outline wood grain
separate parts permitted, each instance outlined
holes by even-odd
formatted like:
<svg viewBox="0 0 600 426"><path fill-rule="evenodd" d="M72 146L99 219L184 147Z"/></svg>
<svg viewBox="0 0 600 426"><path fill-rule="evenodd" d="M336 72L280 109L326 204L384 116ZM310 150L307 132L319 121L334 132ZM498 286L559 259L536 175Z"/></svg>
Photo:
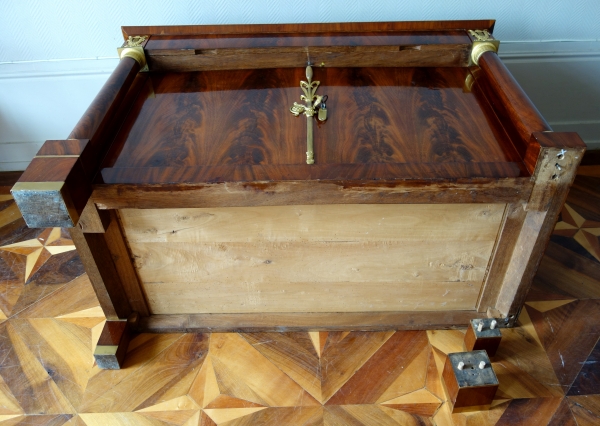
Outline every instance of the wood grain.
<svg viewBox="0 0 600 426"><path fill-rule="evenodd" d="M576 420L576 424L582 426L592 426L600 421L600 395L586 395L584 396L572 396L568 398L569 404L572 412Z"/></svg>
<svg viewBox="0 0 600 426"><path fill-rule="evenodd" d="M216 34L240 34L297 33L328 32L336 32L343 33L377 31L420 31L486 29L493 31L495 20L456 20L452 21L429 21L363 22L333 23L278 24L248 24L226 25L187 25L165 26L125 26L121 27L125 41L128 36L143 35L193 35Z"/></svg>
<svg viewBox="0 0 600 426"><path fill-rule="evenodd" d="M68 139L66 140L46 140L35 156L52 156L75 155L80 156L83 152L89 140L73 139Z"/></svg>
<svg viewBox="0 0 600 426"><path fill-rule="evenodd" d="M419 180L375 181L310 181L231 183L196 184L192 185L180 184L143 185L96 185L93 194L93 200L99 209L115 209L138 208L143 209L263 206L345 204L386 204L493 203L525 202L529 197L533 185L529 178L509 178L499 180L479 179L444 182Z"/></svg>
<svg viewBox="0 0 600 426"><path fill-rule="evenodd" d="M107 211L102 211L97 209L95 204L90 199L87 202L78 222L78 227L85 233L103 233L107 230L111 220L111 214Z"/></svg>
<svg viewBox="0 0 600 426"><path fill-rule="evenodd" d="M513 142L523 157L530 141L531 133L536 132L551 131L552 129L499 58L495 52L485 52L479 59L483 80L484 90L487 94L491 103L501 120L514 130L520 138L514 138Z"/></svg>
<svg viewBox="0 0 600 426"><path fill-rule="evenodd" d="M576 134L565 134L552 132L547 134L535 133L532 138L543 140L534 175L535 184L527 206L528 211L519 238L522 242L517 241L512 257L515 260L507 272L506 279L498 296L496 307L501 311L513 316L517 314L524 302L542 257L559 214L566 199L569 190L575 178L577 168L585 150ZM531 237L527 237L533 233L535 237L535 243L531 244ZM526 259L527 263L522 262Z"/></svg>
<svg viewBox="0 0 600 426"><path fill-rule="evenodd" d="M149 315L150 312L146 301L146 297L141 286L135 269L132 264L132 256L125 240L118 218L117 213L113 211L111 214L111 221L105 234L100 234L106 243L109 250L117 273L124 291L127 296L128 302L133 312L137 312L141 315Z"/></svg>
<svg viewBox="0 0 600 426"><path fill-rule="evenodd" d="M501 126L491 117L486 117L473 94L462 90L466 70L459 68L324 68L315 71L315 79L321 79L320 93L328 95L329 120L318 124L315 133L315 164L422 164L442 167L446 163L457 163L484 168L474 172L486 176L484 167L514 168L513 172L504 169L501 175L520 176L519 158L498 130ZM155 97L140 96L128 117L110 155L114 162L105 166L116 168L155 168L242 165L286 165L303 163L305 136L304 121L290 114L288 109L299 97L298 82L305 76L302 68L274 69L259 72L250 70L194 73L166 73L151 77ZM433 168L429 177L476 177L472 175L461 176L446 169L437 171ZM220 180L232 180L231 169ZM102 176L110 182L117 183L107 175L106 169Z"/></svg>
<svg viewBox="0 0 600 426"><path fill-rule="evenodd" d="M165 210L121 210L124 228L153 314L232 312L347 312L450 309L472 309L478 294L505 205L420 205L379 206L375 205L343 206L319 206Z"/></svg>
<svg viewBox="0 0 600 426"><path fill-rule="evenodd" d="M149 51L148 60L149 69L154 72L186 72L247 69L294 68L310 59L314 63L333 68L365 66L374 67L464 67L468 65L470 48L467 37L462 34L452 44L433 44L424 37L413 37L409 45L357 46L353 44L338 46L314 47L310 46L288 47L277 47L273 45L268 47L248 48L219 48L197 49L191 48L174 50L160 49ZM188 41L187 46L201 45L205 43L196 43ZM391 42L395 40L385 40Z"/></svg>
<svg viewBox="0 0 600 426"><path fill-rule="evenodd" d="M150 333L171 333L182 330L193 332L283 332L314 330L332 331L349 330L377 331L394 329L399 330L415 330L466 327L470 319L486 317L475 311L413 311L401 312L359 312L341 313L337 312L315 313L274 313L262 314L258 313L224 314L157 315L140 318L140 330Z"/></svg>
<svg viewBox="0 0 600 426"><path fill-rule="evenodd" d="M305 312L360 312L421 311L425 312L463 310L474 309L479 293L480 282L470 281L456 283L450 282L439 282L423 280L418 282L389 281L385 282L319 282L301 281L289 282L285 280L269 282L245 282L237 283L238 277L233 277L236 282L232 283L218 279L209 283L182 281L171 281L164 283L149 282L143 284L151 310L154 314L207 313L241 313L252 312L256 313Z"/></svg>
<svg viewBox="0 0 600 426"><path fill-rule="evenodd" d="M10 190L13 185L17 182L23 172L21 171L13 171L9 172L0 172L0 195L5 195L10 194Z"/></svg>
<svg viewBox="0 0 600 426"><path fill-rule="evenodd" d="M526 216L525 206L520 203L516 203L507 205L495 246L493 250L489 267L487 271L482 290L481 296L478 302L478 310L483 312L489 308L495 306L502 284L505 275L511 264L511 257L513 252Z"/></svg>
<svg viewBox="0 0 600 426"><path fill-rule="evenodd" d="M92 284L104 312L108 319L127 318L132 312L128 299L125 294L108 248L102 234L84 234L79 228L71 228L69 232L80 255L83 264Z"/></svg>
<svg viewBox="0 0 600 426"><path fill-rule="evenodd" d="M504 212L504 204L446 204L426 205L422 204L390 205L363 204L359 205L314 205L259 207L180 209L123 209L119 212L127 238L130 243L175 242L203 243L208 242L258 242L262 241L279 242L307 241L328 242L371 242L383 240L412 242L481 241L495 240L499 224Z"/></svg>

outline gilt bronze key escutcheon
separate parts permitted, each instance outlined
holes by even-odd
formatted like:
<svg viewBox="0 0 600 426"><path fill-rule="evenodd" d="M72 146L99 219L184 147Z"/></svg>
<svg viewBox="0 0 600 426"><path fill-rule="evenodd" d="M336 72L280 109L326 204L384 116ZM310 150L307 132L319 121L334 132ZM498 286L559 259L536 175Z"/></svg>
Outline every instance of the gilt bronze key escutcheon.
<svg viewBox="0 0 600 426"><path fill-rule="evenodd" d="M307 158L306 160L307 164L314 164L313 135L313 125L312 118L318 110L318 120L325 121L327 117L327 111L323 99L328 99L316 94L316 91L320 83L319 81L312 81L313 73L312 67L309 64L306 68L306 75L307 81L301 81L300 86L304 93L300 98L307 103L304 105L294 102L290 110L296 117L303 113L307 118Z"/></svg>

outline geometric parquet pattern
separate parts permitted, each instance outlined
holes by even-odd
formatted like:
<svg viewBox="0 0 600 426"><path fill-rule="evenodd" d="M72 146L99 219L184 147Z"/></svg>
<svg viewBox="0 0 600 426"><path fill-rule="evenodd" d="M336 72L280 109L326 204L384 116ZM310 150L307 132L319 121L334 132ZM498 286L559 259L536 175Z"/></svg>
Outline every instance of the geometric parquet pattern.
<svg viewBox="0 0 600 426"><path fill-rule="evenodd" d="M503 340L498 353L492 360L500 385L491 410L450 415L439 376L447 354L463 350L464 330L282 333L144 334L133 337L123 370L101 370L95 365L92 353L105 320L94 293L67 233L60 229L27 229L9 195L0 196L0 425L194 425L585 425L600 425L600 263L595 248L596 225L600 222L600 177L578 176L516 328L502 330Z"/></svg>

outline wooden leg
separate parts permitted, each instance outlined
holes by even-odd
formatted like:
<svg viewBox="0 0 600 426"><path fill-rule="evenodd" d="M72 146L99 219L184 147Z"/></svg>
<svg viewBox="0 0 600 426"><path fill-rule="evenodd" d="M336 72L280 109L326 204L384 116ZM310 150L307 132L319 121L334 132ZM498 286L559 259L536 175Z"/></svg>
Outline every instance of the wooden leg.
<svg viewBox="0 0 600 426"><path fill-rule="evenodd" d="M129 343L136 326L138 316L134 313L129 320L107 320L101 333L94 355L95 360L98 366L102 369L109 369L114 370L121 369L123 366Z"/></svg>
<svg viewBox="0 0 600 426"><path fill-rule="evenodd" d="M130 334L127 329L127 320L114 321L108 320L105 324L103 329L94 354L95 361L100 368L116 370L122 368L130 338Z"/></svg>

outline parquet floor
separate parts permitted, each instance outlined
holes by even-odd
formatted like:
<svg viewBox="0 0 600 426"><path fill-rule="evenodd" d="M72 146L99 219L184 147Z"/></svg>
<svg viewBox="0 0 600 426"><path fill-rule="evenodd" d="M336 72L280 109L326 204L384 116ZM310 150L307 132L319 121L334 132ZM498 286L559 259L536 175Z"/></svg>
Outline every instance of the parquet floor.
<svg viewBox="0 0 600 426"><path fill-rule="evenodd" d="M491 411L450 415L439 378L447 352L462 351L464 331L346 332L139 335L131 342L125 368L119 371L99 370L91 355L105 319L69 236L60 229L27 229L9 195L0 196L0 425L386 425L600 425L600 168L583 168L572 190L516 328L503 330L503 343L492 363L501 384Z"/></svg>

